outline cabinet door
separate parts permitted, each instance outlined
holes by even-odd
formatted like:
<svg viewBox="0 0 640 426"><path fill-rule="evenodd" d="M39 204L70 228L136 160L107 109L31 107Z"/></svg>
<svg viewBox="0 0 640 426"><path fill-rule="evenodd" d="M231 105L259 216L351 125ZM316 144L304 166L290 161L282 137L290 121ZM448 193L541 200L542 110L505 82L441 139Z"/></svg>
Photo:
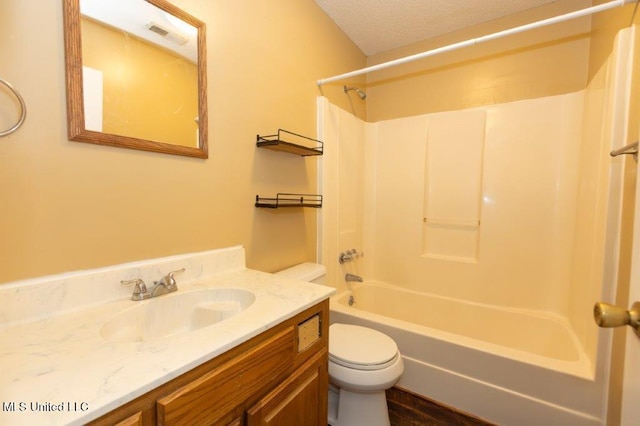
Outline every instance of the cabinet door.
<svg viewBox="0 0 640 426"><path fill-rule="evenodd" d="M123 420L115 425L116 426L142 426L143 424L143 417L141 412L139 412Z"/></svg>
<svg viewBox="0 0 640 426"><path fill-rule="evenodd" d="M247 413L247 426L263 425L268 426L318 426L327 424L328 377L327 364L327 349L321 351L313 357L286 380L254 405Z"/></svg>
<svg viewBox="0 0 640 426"><path fill-rule="evenodd" d="M228 426L242 426L242 418L237 418L227 425Z"/></svg>
<svg viewBox="0 0 640 426"><path fill-rule="evenodd" d="M280 383L290 370L295 352L293 327L288 327L244 354L226 363L170 394L157 401L158 424L168 426L174 425L219 424L227 417L232 415L233 409L243 404L251 397L272 388L272 384Z"/></svg>

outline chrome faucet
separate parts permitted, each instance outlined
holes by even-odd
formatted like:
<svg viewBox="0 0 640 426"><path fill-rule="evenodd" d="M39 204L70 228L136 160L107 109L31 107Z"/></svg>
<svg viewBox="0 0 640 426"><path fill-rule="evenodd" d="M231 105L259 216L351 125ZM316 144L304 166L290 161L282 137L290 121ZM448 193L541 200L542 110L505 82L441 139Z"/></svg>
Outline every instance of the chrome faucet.
<svg viewBox="0 0 640 426"><path fill-rule="evenodd" d="M149 291L142 279L126 280L120 281L124 285L135 284L134 290L131 299L135 301L138 301L156 297L169 293L177 291L178 289L174 274L184 272L185 268L171 272L158 281L154 281L154 285Z"/></svg>
<svg viewBox="0 0 640 426"><path fill-rule="evenodd" d="M347 273L345 277L345 280L348 282L363 282L363 279L359 276L349 273Z"/></svg>

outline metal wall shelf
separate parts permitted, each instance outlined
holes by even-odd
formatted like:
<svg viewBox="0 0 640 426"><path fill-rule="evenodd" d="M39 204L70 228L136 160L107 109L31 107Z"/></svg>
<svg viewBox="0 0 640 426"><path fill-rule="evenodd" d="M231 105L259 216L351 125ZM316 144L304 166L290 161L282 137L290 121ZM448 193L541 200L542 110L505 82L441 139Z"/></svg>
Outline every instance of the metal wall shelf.
<svg viewBox="0 0 640 426"><path fill-rule="evenodd" d="M269 135L263 136L257 135L257 147L262 148L266 148L271 150L280 151L302 156L314 156L323 155L323 142L291 132L282 129L278 129L278 133L274 135ZM283 136L296 141L294 142L283 140ZM317 146L308 146L310 142L314 143Z"/></svg>
<svg viewBox="0 0 640 426"><path fill-rule="evenodd" d="M259 197L261 196L256 195L255 207L264 208L270 208L274 209L288 207L303 207L322 208L322 195L314 194L302 194L282 193L278 193L275 198Z"/></svg>

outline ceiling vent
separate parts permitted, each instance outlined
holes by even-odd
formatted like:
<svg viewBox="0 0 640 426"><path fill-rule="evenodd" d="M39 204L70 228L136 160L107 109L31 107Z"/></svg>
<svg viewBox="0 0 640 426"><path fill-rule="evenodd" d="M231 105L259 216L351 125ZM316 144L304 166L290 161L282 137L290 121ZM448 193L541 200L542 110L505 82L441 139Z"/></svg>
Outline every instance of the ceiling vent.
<svg viewBox="0 0 640 426"><path fill-rule="evenodd" d="M149 22L146 26L147 29L158 34L163 37L171 41L180 45L183 45L188 42L188 38L172 30L162 26L154 22Z"/></svg>

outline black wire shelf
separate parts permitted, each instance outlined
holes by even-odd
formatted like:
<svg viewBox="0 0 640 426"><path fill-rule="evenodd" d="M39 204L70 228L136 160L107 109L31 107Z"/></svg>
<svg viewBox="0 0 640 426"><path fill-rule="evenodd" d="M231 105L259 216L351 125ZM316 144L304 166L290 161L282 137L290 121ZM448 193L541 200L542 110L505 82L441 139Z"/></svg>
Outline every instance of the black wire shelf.
<svg viewBox="0 0 640 426"><path fill-rule="evenodd" d="M256 195L255 207L262 208L271 208L273 209L289 207L303 207L322 208L322 195L316 194L304 194L282 193L278 193L275 198L262 197Z"/></svg>
<svg viewBox="0 0 640 426"><path fill-rule="evenodd" d="M257 147L303 156L314 156L323 155L323 142L282 129L278 129L278 134L262 136L257 135ZM288 142L284 138L290 139ZM309 146L313 144L315 146Z"/></svg>

